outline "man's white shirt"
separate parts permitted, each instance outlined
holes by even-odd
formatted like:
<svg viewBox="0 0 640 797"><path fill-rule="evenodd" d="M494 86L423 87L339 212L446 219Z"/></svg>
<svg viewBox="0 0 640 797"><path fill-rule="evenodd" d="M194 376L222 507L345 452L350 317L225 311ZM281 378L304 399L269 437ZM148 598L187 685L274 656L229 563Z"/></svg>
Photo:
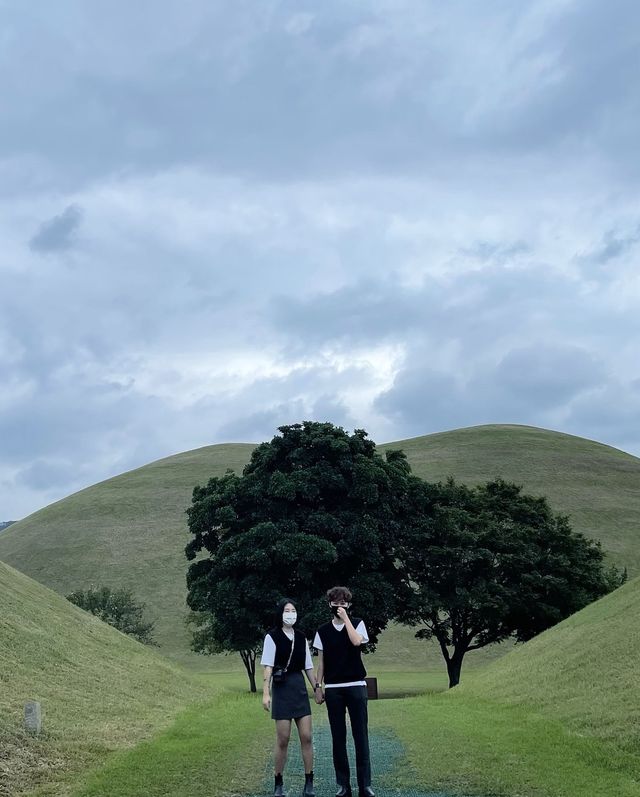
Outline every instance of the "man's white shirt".
<svg viewBox="0 0 640 797"><path fill-rule="evenodd" d="M273 667L275 662L276 646L272 637L267 633L263 645L263 650L261 660L261 665ZM313 669L313 664L308 643L305 639L306 654L305 663L305 670ZM284 631L285 634L291 641L294 636L293 630L291 633Z"/></svg>
<svg viewBox="0 0 640 797"><path fill-rule="evenodd" d="M330 684L325 684L325 688L331 688L355 686L366 686L366 681L362 680L362 681L349 682ZM355 629L358 634L362 637L362 644L365 644L369 642L368 632L363 621L361 621ZM317 631L313 643L313 647L319 651L323 650L323 644ZM345 628L345 624L333 622L333 626L337 631L341 631Z"/></svg>

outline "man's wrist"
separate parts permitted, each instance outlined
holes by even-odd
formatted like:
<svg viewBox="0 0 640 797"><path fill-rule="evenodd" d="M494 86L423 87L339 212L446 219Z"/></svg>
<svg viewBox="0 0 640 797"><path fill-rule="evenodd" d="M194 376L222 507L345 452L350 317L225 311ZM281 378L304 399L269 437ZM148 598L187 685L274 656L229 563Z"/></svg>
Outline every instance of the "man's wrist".
<svg viewBox="0 0 640 797"><path fill-rule="evenodd" d="M321 688L321 684L319 683L315 683L314 687L314 691Z"/></svg>

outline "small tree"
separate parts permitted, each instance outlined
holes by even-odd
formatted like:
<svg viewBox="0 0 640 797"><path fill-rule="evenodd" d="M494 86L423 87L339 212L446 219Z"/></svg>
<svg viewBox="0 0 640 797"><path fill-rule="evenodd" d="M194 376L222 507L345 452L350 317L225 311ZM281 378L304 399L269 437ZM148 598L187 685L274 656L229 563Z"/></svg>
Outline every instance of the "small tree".
<svg viewBox="0 0 640 797"><path fill-rule="evenodd" d="M411 593L397 615L402 622L421 626L415 637L437 640L446 663L450 688L458 684L463 660L467 652L513 637L519 642L527 640L620 585L627 577L614 568L604 569L601 544L572 531L567 518L552 513L545 499L523 494L520 486L500 480L472 489L450 480L446 485L411 482L415 521L406 528L397 552Z"/></svg>
<svg viewBox="0 0 640 797"><path fill-rule="evenodd" d="M256 448L241 477L230 472L195 489L187 520L193 538L186 547L186 557L192 561L187 573L188 605L197 615L192 620L197 628L191 647L202 652L240 651L252 686L255 690L255 658L267 629L273 625L273 608L279 599L286 595L297 601L302 630L310 635L318 624L327 620L324 591L337 583L348 583L355 595L354 613L364 606L372 646L394 610L397 593L403 587L392 550L399 533L410 471L404 455L392 451L383 459L362 429L350 434L330 423L306 423L280 427L281 434ZM207 557L195 559L202 551Z"/></svg>
<svg viewBox="0 0 640 797"><path fill-rule="evenodd" d="M144 604L137 604L131 592L124 589L112 590L106 586L98 588L91 588L85 591L78 590L66 596L69 601L92 614L126 634L134 637L143 644L152 645L156 644L153 637L154 622L147 622L143 621Z"/></svg>

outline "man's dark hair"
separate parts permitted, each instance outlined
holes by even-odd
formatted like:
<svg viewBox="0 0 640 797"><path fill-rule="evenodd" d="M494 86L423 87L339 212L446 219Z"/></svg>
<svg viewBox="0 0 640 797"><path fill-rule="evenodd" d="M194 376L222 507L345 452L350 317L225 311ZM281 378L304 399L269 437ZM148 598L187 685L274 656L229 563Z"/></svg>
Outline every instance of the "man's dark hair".
<svg viewBox="0 0 640 797"><path fill-rule="evenodd" d="M352 599L352 593L347 587L341 586L335 586L327 591L326 595L327 599L331 602L344 601L342 602L350 603Z"/></svg>
<svg viewBox="0 0 640 797"><path fill-rule="evenodd" d="M292 600L288 598L284 598L278 603L276 607L275 618L275 625L277 628L281 628L283 624L283 615L284 607L289 603L296 607L296 612L297 610L296 603Z"/></svg>

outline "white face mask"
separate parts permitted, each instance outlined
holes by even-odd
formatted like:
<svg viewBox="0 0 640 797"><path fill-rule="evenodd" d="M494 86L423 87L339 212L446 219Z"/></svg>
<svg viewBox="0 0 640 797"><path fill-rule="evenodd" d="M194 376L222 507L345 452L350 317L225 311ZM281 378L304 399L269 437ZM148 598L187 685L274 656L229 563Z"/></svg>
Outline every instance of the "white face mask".
<svg viewBox="0 0 640 797"><path fill-rule="evenodd" d="M292 626L296 623L297 619L297 612L283 612L283 623L288 626Z"/></svg>

